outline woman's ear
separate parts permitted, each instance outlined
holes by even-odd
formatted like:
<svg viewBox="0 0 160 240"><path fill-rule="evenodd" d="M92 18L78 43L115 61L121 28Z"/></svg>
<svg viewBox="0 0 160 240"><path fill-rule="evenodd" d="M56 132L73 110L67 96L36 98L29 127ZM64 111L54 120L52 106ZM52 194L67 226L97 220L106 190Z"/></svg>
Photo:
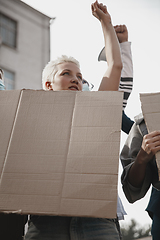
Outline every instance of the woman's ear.
<svg viewBox="0 0 160 240"><path fill-rule="evenodd" d="M52 83L48 81L45 83L45 85L48 91L49 90L53 90L52 85Z"/></svg>

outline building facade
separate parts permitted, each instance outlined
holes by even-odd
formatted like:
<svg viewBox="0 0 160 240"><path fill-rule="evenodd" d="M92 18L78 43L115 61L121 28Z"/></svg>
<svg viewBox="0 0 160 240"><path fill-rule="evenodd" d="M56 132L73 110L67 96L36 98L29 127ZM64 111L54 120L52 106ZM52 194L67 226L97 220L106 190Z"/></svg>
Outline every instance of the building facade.
<svg viewBox="0 0 160 240"><path fill-rule="evenodd" d="M50 22L51 18L34 9L26 4L19 0L0 0L0 68L2 68L4 72L4 78L6 89L20 89L24 88L29 89L42 89L41 80L42 70L46 64L50 59Z"/></svg>

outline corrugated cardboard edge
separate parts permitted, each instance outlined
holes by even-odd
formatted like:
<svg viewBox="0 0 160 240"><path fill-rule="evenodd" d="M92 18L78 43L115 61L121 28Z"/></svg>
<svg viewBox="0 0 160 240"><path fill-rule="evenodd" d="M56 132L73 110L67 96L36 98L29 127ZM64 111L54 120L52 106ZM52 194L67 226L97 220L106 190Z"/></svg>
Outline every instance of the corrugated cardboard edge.
<svg viewBox="0 0 160 240"><path fill-rule="evenodd" d="M1 173L0 174L1 174L0 179L0 184L1 186L2 177L3 179L3 174L5 167L7 159L10 146L12 139L13 134L15 125L17 118L19 110L19 109L21 102L22 96L24 91L27 90L31 91L35 91L36 90L26 89L23 89L19 90L19 97L17 103L17 107L16 109L14 118L12 126L10 135L7 148L6 151L5 157ZM40 91L44 91L42 90L37 90Z"/></svg>
<svg viewBox="0 0 160 240"><path fill-rule="evenodd" d="M2 178L6 163L7 159L8 152L11 140L12 135L14 130L14 127L16 119L18 112L19 103L21 98L22 92L22 90L20 90L19 93L19 97L17 103L17 108L16 109L14 118L11 130L9 139L7 149L6 147L6 152L3 164L2 170L0 174L1 174L0 179L0 186L1 184Z"/></svg>
<svg viewBox="0 0 160 240"><path fill-rule="evenodd" d="M72 130L72 125L74 117L73 117L75 109L76 102L76 98L77 94L75 91L74 105L72 113L72 121L70 123L70 131L69 135L68 148L69 150L70 142L70 138ZM60 197L61 201L59 203L59 212L60 212L62 200L63 198L62 199L63 189L65 179L65 175L67 162L66 160L65 165L64 172L62 184ZM67 150L67 154L68 156L68 152Z"/></svg>
<svg viewBox="0 0 160 240"><path fill-rule="evenodd" d="M148 131L149 133L150 131L150 127L149 129L148 123L146 119L146 115L143 107L142 101L142 97L147 96L160 94L160 93L156 92L158 93L140 93L141 107L144 119L145 119L145 123L147 127ZM157 153L156 155L156 162L158 170L159 182L160 180L160 167L157 160Z"/></svg>
<svg viewBox="0 0 160 240"><path fill-rule="evenodd" d="M3 165L0 178L0 186L3 178L3 175L5 168L8 156L8 151L9 153L10 145L12 140L13 132L14 134L14 129L16 122L20 106L22 97L23 96L23 92L27 90L28 91L45 91L40 89L41 90L25 89L18 90L19 92L19 96L17 102L17 107L15 112L15 116L14 117L12 126L9 139L8 144L6 151L6 152ZM0 211L3 213L8 214L12 213L19 214L27 214L25 213L24 213L22 209L18 209L20 210L12 211Z"/></svg>

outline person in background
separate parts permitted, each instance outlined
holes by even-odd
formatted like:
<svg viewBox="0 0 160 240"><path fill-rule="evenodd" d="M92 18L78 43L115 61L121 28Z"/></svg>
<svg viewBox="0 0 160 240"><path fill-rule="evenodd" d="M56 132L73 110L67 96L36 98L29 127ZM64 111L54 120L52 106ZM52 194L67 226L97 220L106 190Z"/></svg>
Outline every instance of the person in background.
<svg viewBox="0 0 160 240"><path fill-rule="evenodd" d="M135 122L131 130L124 146L121 153L120 158L124 169L121 178L122 182L123 190L129 202L132 203L144 197L152 183L152 190L150 200L146 210L149 214L152 220L152 224L151 233L154 240L160 240L160 207L159 209L160 203L160 188L160 184L155 154L160 151L160 130L149 133L148 132L144 119L142 114L135 117Z"/></svg>
<svg viewBox="0 0 160 240"><path fill-rule="evenodd" d="M151 218L152 220L152 224L151 233L154 240L160 240L160 227L159 229L160 223L160 191L155 188L160 189L160 184L158 180L157 165L156 167L155 157L152 153L148 155L148 162L144 161L142 153L144 151L142 147L142 143L143 141L149 142L153 146L153 142L157 145L155 149L151 150L155 153L158 149L159 143L154 139L160 136L158 132L154 134L153 138L148 133L142 114L135 117L135 123L131 131L123 149L120 156L124 170L122 174L122 181L123 189L128 201L132 203L144 197L152 183L153 185L149 202L146 210ZM128 130L133 124L134 121L130 122L129 118L123 115L122 120L122 129L126 130L125 124L127 120L127 126ZM123 54L122 56L122 63L123 61Z"/></svg>
<svg viewBox="0 0 160 240"><path fill-rule="evenodd" d="M108 239L112 240L116 240L120 239L118 231L115 223L116 219L110 219L78 217L45 216L35 216L31 215L28 226L28 230L25 237L25 240L31 240L29 239L40 240L49 240L53 239L70 240L79 239L92 240L96 239L103 240ZM122 65L119 46L118 40L113 26L112 25L110 16L105 5L101 3L100 5L97 1L92 4L92 14L100 21L104 35L105 43L106 55L108 64L108 68L101 82L99 87L99 91L118 91L119 84L121 73ZM72 57L62 56L56 60L48 63L45 68L42 75L42 82L44 90L61 91L65 90L74 91L82 91L83 83L83 78L82 74L80 70L80 66L78 61Z"/></svg>

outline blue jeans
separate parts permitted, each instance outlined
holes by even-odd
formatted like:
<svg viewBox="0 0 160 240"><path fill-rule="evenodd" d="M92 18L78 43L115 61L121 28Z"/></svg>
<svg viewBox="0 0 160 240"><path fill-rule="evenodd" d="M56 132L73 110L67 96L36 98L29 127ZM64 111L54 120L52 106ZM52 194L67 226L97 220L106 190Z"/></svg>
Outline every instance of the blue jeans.
<svg viewBox="0 0 160 240"><path fill-rule="evenodd" d="M119 240L119 234L114 219L91 218L73 217L48 216L31 216L28 227L28 232L26 233L25 240Z"/></svg>

